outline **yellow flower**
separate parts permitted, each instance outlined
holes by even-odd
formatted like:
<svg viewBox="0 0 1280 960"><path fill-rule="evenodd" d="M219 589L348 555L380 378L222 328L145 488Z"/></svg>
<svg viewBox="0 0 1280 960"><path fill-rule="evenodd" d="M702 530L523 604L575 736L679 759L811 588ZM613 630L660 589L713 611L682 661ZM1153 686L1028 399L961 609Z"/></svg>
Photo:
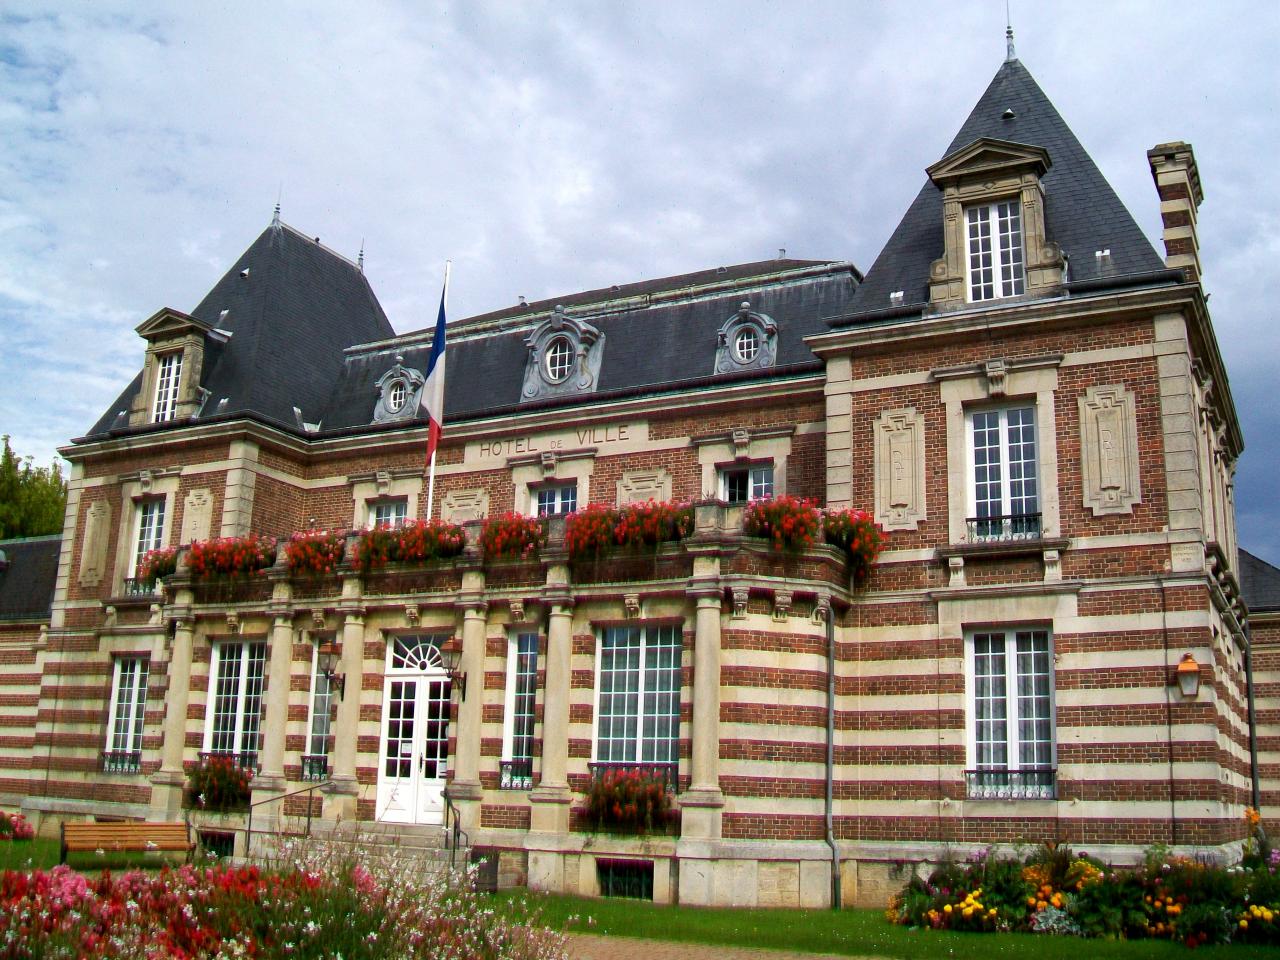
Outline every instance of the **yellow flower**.
<svg viewBox="0 0 1280 960"><path fill-rule="evenodd" d="M1239 927L1242 929L1248 929L1248 921L1245 919L1241 919L1239 922Z"/></svg>
<svg viewBox="0 0 1280 960"><path fill-rule="evenodd" d="M950 914L953 910L952 904L948 904L943 907L945 913Z"/></svg>

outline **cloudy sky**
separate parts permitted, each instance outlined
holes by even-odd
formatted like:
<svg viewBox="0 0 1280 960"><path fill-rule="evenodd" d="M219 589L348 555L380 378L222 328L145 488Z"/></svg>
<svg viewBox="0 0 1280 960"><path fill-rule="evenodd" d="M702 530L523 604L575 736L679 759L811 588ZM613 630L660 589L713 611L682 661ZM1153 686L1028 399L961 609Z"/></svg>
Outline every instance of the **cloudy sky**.
<svg viewBox="0 0 1280 960"><path fill-rule="evenodd" d="M432 320L444 259L454 259L450 315L461 317L529 299L777 255L849 259L866 269L1003 58L1004 2L764 2L296 3L9 3L0 12L0 431L42 463L94 421L141 365L142 344L132 329L162 305L189 310L268 223L278 195L285 220L353 258L364 243L367 274L398 331L417 329ZM1280 194L1274 181L1280 4L1079 1L1068 4L1013 1L1018 52L1151 238L1159 240L1159 215L1144 151L1158 142L1184 138L1195 146L1206 194L1200 222L1205 281L1248 447L1237 478L1242 544L1279 563L1280 404L1275 403Z"/></svg>

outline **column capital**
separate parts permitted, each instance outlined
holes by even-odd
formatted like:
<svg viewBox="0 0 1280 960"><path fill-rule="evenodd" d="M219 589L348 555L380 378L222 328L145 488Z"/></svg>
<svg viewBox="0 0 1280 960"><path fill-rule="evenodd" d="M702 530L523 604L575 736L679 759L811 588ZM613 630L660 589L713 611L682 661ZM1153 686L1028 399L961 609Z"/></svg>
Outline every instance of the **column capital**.
<svg viewBox="0 0 1280 960"><path fill-rule="evenodd" d="M568 591L560 589L547 589L541 599L549 607L549 611L552 616L570 614L575 605L575 599Z"/></svg>
<svg viewBox="0 0 1280 960"><path fill-rule="evenodd" d="M467 616L473 616L487 612L490 603L482 594L460 594L455 602L455 607L462 609Z"/></svg>
<svg viewBox="0 0 1280 960"><path fill-rule="evenodd" d="M336 610L337 614L343 617L345 621L353 623L362 621L366 613L366 608L363 604L357 603L343 603Z"/></svg>
<svg viewBox="0 0 1280 960"><path fill-rule="evenodd" d="M718 578L693 578L686 587L686 596L697 601L701 607L705 602L713 600L718 604L723 600L724 588Z"/></svg>

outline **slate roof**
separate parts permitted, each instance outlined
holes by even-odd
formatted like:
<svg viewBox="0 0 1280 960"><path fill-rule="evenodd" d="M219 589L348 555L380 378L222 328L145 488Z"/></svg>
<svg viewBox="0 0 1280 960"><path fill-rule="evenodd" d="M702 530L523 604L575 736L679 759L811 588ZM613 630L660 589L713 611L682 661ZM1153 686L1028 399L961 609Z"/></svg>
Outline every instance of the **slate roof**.
<svg viewBox="0 0 1280 960"><path fill-rule="evenodd" d="M578 404L614 397L728 382L745 377L773 377L821 366L803 341L806 336L826 331L825 320L846 310L860 275L847 263L775 260L708 271L561 298L495 312L449 324L445 411L447 422L541 406ZM521 405L519 401L528 354L524 339L556 303L601 329L605 339L597 392ZM424 371L430 346L428 338L412 335L348 352L345 369L323 418L323 432L365 426L372 420L376 381L402 356L407 367ZM778 350L774 369L747 374L712 374L719 330L744 301L778 323ZM728 283L728 289L697 289L708 283ZM659 292L672 292L668 298L649 299Z"/></svg>
<svg viewBox="0 0 1280 960"><path fill-rule="evenodd" d="M191 313L192 317L233 334L225 345L208 340L201 384L211 393L196 422L248 414L296 430L293 406L300 407L309 421L328 401L332 386L344 367L342 351L350 345L393 337L394 331L364 275L356 265L293 228L275 221L256 239ZM141 385L141 372L89 432L92 437L120 427L118 412L128 408Z"/></svg>
<svg viewBox="0 0 1280 960"><path fill-rule="evenodd" d="M984 136L1046 148L1052 165L1043 178L1047 240L1058 243L1069 259L1072 283L1101 279L1094 251L1110 248L1113 265L1106 276L1118 277L1164 271L1164 263L1060 115L1021 62L1016 59L1005 61L940 159ZM902 290L904 307L921 307L929 301L928 281L930 264L944 252L942 192L928 178L868 273L852 304L849 321L856 322L860 314L883 311L890 307L890 294ZM1014 112L1013 119L1002 119L1007 108Z"/></svg>
<svg viewBox="0 0 1280 960"><path fill-rule="evenodd" d="M1240 548L1239 553L1240 579L1241 589L1245 602L1251 612L1258 612L1280 610L1280 569Z"/></svg>
<svg viewBox="0 0 1280 960"><path fill-rule="evenodd" d="M50 614L57 573L61 539L59 535L32 538L0 540L0 551L4 556L4 563L0 563L0 621L13 620L47 620Z"/></svg>

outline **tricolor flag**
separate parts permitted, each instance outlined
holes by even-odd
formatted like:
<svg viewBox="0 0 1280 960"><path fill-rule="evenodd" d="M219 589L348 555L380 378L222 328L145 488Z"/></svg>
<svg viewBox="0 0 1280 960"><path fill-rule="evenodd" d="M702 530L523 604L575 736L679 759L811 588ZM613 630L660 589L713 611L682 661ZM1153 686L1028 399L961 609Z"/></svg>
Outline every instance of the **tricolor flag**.
<svg viewBox="0 0 1280 960"><path fill-rule="evenodd" d="M427 459L429 467L443 432L444 414L445 374L446 309L451 262L446 262L444 283L425 381L420 397L420 412L425 413L429 420L429 433L427 453Z"/></svg>

